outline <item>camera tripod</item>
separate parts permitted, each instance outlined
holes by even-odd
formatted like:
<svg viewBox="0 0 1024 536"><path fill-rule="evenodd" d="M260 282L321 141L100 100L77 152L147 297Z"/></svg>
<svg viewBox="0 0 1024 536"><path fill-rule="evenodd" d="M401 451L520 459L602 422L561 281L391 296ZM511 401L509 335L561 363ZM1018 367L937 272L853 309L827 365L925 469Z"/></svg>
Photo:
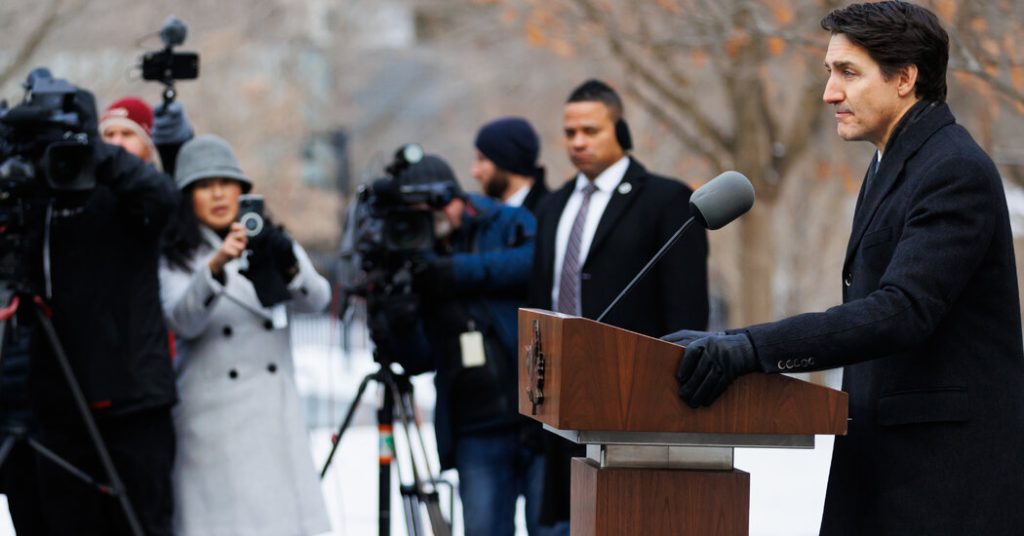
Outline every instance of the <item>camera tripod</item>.
<svg viewBox="0 0 1024 536"><path fill-rule="evenodd" d="M4 423L2 430L4 438L0 446L0 467L2 467L17 444L22 442L41 456L91 487L99 493L117 498L132 534L143 536L143 530L127 495L123 484L100 434L62 345L49 318L50 311L42 298L14 292L8 288L0 291L0 303L6 304L0 310L0 355L2 355L8 324L13 321L23 300L28 302L34 314L34 319L43 330L47 341L66 381L72 397L108 479L108 483L101 482L63 458L32 437L27 423Z"/></svg>
<svg viewBox="0 0 1024 536"><path fill-rule="evenodd" d="M421 507L425 508L433 536L451 536L451 526L442 513L437 488L444 483L431 472L420 426L415 418L415 407L412 386L408 375L394 373L391 368L391 361L381 357L375 349L375 359L380 365L378 371L364 377L340 427L332 439L332 446L320 474L321 480L328 470L342 437L352 420L369 382L374 380L383 390L383 397L377 412L380 456L379 483L379 505L378 536L389 536L391 517L390 501L391 485L391 467L400 451L395 448L392 432L396 408L398 420L404 431L412 482L406 484L402 474L402 464L398 463L399 481L407 530L411 536L425 535L421 514ZM425 467L425 472L418 466L412 443L413 436L418 441Z"/></svg>

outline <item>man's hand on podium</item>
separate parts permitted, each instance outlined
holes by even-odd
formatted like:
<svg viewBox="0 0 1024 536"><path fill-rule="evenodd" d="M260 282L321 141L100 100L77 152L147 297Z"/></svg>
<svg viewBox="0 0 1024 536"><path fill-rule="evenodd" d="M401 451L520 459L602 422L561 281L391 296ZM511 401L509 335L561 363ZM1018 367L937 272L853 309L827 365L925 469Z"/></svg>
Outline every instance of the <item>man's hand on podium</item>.
<svg viewBox="0 0 1024 536"><path fill-rule="evenodd" d="M736 378L742 375L760 370L760 365L754 348L747 334L711 334L690 340L686 347L686 352L677 370L677 379L680 385L678 395L692 408L709 405L717 399Z"/></svg>

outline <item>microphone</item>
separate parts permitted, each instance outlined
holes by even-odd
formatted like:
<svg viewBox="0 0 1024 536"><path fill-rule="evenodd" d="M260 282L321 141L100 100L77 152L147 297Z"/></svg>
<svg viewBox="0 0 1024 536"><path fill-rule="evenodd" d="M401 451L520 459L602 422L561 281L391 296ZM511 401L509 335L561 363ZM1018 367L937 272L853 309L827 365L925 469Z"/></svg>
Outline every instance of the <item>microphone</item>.
<svg viewBox="0 0 1024 536"><path fill-rule="evenodd" d="M755 193L749 180L741 173L734 171L726 171L696 190L691 196L689 204L691 216L687 220L666 242L625 288L621 291L596 320L600 323L619 301L644 277L695 221L710 230L716 230L726 225L748 211L754 203Z"/></svg>
<svg viewBox="0 0 1024 536"><path fill-rule="evenodd" d="M692 215L706 228L712 230L719 229L745 213L752 207L755 199L755 193L749 180L739 172L733 171L726 171L695 191L689 202Z"/></svg>

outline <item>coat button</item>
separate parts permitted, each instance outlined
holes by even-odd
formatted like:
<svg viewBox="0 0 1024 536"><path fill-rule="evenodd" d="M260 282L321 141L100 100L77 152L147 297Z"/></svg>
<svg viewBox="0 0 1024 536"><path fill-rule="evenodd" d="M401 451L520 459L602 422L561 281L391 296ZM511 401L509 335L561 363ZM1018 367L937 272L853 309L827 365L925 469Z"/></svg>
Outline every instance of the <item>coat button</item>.
<svg viewBox="0 0 1024 536"><path fill-rule="evenodd" d="M844 282L845 287L850 287L852 284L852 273L847 273L845 274L843 282Z"/></svg>
<svg viewBox="0 0 1024 536"><path fill-rule="evenodd" d="M231 369L228 374L229 378L232 379L237 379L238 375L238 374L237 370L233 369Z"/></svg>
<svg viewBox="0 0 1024 536"><path fill-rule="evenodd" d="M264 321L263 325L266 330L273 330L274 326L273 327L273 322L270 320L264 320Z"/></svg>
<svg viewBox="0 0 1024 536"><path fill-rule="evenodd" d="M229 325L225 325L227 326L224 326L222 331L224 336L227 337L231 337L233 333L233 328Z"/></svg>
<svg viewBox="0 0 1024 536"><path fill-rule="evenodd" d="M267 369L271 374L276 373L277 369L277 365L275 363L272 363L268 364Z"/></svg>

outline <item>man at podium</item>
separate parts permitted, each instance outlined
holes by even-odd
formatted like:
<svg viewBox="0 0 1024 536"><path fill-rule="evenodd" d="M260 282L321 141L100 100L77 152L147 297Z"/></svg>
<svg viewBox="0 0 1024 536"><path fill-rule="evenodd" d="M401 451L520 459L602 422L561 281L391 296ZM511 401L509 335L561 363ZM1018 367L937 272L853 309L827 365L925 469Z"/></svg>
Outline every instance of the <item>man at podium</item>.
<svg viewBox="0 0 1024 536"><path fill-rule="evenodd" d="M722 333L678 332L665 338L688 347L679 369L679 396L693 407L710 405L737 376L751 372L798 372L844 367L843 389L850 394L848 436L836 438L821 528L821 534L1021 534L1024 516L1024 376L1019 299L1011 231L1002 183L994 164L955 119L945 101L949 38L932 12L905 2L856 4L831 12L820 23L832 36L824 59L828 75L823 100L832 107L841 139L867 141L877 147L859 195L842 275L843 304L824 311Z"/></svg>

